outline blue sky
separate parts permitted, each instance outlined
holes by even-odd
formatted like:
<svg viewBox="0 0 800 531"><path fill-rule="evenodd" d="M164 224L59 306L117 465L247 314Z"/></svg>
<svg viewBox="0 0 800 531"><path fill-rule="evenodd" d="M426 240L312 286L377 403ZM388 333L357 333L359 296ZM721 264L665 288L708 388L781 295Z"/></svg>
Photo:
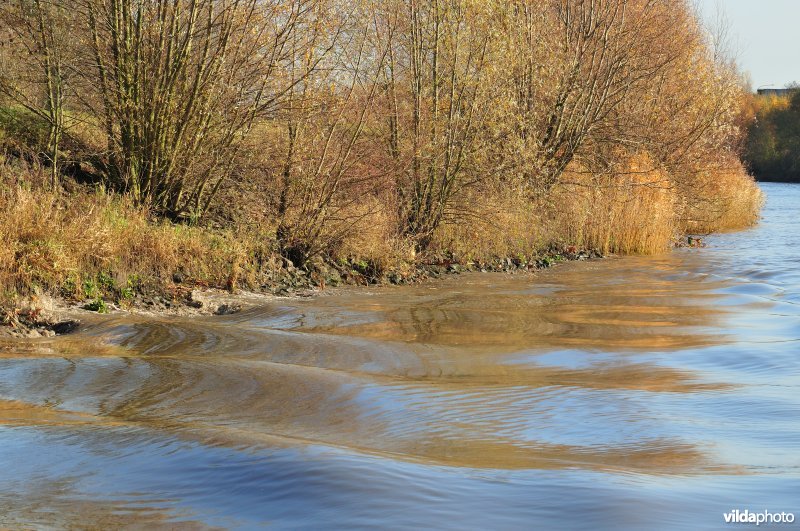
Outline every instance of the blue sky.
<svg viewBox="0 0 800 531"><path fill-rule="evenodd" d="M738 62L743 70L750 73L753 89L768 85L779 88L792 81L800 82L800 0L697 0L700 8L706 17L713 15L718 3L724 11L730 23L733 36L736 45Z"/></svg>

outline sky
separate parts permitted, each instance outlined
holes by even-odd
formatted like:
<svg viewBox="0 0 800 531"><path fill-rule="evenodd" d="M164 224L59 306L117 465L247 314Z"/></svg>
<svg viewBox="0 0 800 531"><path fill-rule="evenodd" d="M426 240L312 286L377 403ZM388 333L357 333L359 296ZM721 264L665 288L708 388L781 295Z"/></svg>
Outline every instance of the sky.
<svg viewBox="0 0 800 531"><path fill-rule="evenodd" d="M712 18L719 4L729 21L739 64L743 71L749 72L753 89L762 88L780 88L793 81L800 82L800 0L697 0L700 8L706 18Z"/></svg>

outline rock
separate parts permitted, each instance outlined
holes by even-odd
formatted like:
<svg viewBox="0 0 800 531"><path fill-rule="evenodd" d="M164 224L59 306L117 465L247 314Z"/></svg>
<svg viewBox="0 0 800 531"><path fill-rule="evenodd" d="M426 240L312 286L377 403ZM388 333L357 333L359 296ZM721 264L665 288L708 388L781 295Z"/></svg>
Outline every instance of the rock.
<svg viewBox="0 0 800 531"><path fill-rule="evenodd" d="M55 334L61 335L69 333L77 329L80 324L80 321L72 319L62 321L50 326L50 330Z"/></svg>
<svg viewBox="0 0 800 531"><path fill-rule="evenodd" d="M209 302L208 296L199 290L192 290L189 296L189 304L194 307L199 308L206 306Z"/></svg>
<svg viewBox="0 0 800 531"><path fill-rule="evenodd" d="M222 303L214 312L215 315L228 315L237 313L241 311L242 307L240 304L230 303Z"/></svg>
<svg viewBox="0 0 800 531"><path fill-rule="evenodd" d="M327 283L332 286L337 286L342 283L342 278L338 271L332 268L326 278Z"/></svg>

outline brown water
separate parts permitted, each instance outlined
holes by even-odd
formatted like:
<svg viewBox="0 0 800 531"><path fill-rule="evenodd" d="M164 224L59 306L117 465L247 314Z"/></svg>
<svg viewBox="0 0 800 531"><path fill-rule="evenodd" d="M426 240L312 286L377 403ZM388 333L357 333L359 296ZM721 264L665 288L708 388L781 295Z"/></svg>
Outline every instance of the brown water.
<svg viewBox="0 0 800 531"><path fill-rule="evenodd" d="M724 527L723 513L735 509L800 512L800 237L800 185L764 185L769 198L763 223L755 230L709 238L710 248L675 251L665 256L567 264L533 275L469 274L417 286L349 289L311 299L280 299L269 305L229 317L170 319L111 316L66 337L0 345L0 527L41 527L298 528L615 528L640 529Z"/></svg>

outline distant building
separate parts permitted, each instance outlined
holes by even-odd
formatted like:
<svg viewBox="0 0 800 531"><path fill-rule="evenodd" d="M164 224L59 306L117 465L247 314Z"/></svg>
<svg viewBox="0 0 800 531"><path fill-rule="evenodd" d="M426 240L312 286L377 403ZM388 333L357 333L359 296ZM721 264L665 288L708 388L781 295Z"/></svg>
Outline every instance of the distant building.
<svg viewBox="0 0 800 531"><path fill-rule="evenodd" d="M757 89L757 95L782 96L790 96L796 92L800 91L800 87L794 87L790 88L761 88Z"/></svg>

